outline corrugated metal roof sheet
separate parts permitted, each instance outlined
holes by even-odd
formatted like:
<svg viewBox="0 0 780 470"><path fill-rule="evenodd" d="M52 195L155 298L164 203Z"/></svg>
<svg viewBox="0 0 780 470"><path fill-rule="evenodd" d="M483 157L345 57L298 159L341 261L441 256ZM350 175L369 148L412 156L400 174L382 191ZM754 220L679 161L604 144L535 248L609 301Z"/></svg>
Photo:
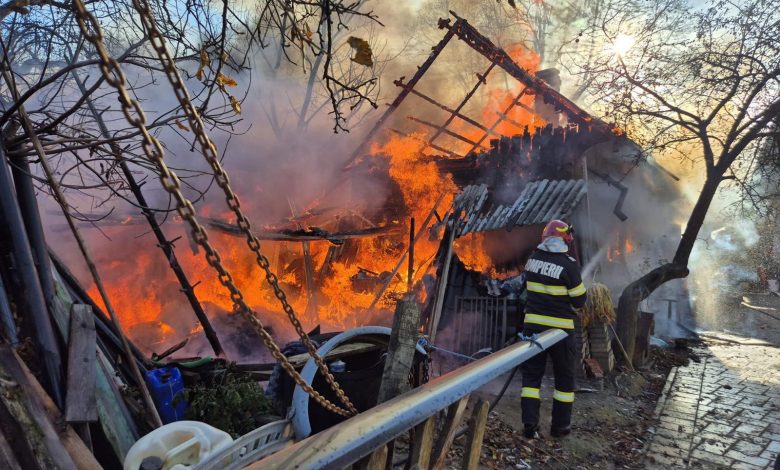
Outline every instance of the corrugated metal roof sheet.
<svg viewBox="0 0 780 470"><path fill-rule="evenodd" d="M488 198L487 185L467 186L456 196L451 213L457 215L461 223L457 236L515 226L542 224L554 219L567 218L586 194L587 188L584 180L545 180L528 183L513 204L507 206L501 205L485 209L484 205Z"/></svg>

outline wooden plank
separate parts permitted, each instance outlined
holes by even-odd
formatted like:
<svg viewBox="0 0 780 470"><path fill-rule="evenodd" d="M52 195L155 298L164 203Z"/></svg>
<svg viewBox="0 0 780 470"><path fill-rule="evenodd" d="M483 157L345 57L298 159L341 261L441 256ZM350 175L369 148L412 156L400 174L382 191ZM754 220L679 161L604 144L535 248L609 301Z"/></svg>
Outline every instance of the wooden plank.
<svg viewBox="0 0 780 470"><path fill-rule="evenodd" d="M386 467L388 451L388 445L383 445L373 453L370 458L367 466L367 470L384 470Z"/></svg>
<svg viewBox="0 0 780 470"><path fill-rule="evenodd" d="M462 421L469 398L468 395L449 406L443 430L443 434L439 436L435 449L434 458L434 463L431 468L435 470L439 470L443 468L446 460L447 454L454 440L456 432Z"/></svg>
<svg viewBox="0 0 780 470"><path fill-rule="evenodd" d="M4 417L3 428L7 430L14 429L16 441L14 447L17 451L26 452L27 458L40 468L57 468L62 470L77 469L73 460L65 448L39 400L31 393L27 378L20 364L21 361L9 345L0 345L0 375L4 376L0 398L0 405Z"/></svg>
<svg viewBox="0 0 780 470"><path fill-rule="evenodd" d="M435 416L432 416L425 421L417 426L414 433L414 440L410 454L410 468L422 470L429 468L430 460L432 452L434 435L436 420Z"/></svg>
<svg viewBox="0 0 780 470"><path fill-rule="evenodd" d="M95 458L93 454L79 437L74 429L66 424L62 424L55 427L64 446L75 462L79 470L100 470L102 468ZM52 423L63 423L63 417L59 409L27 367L22 360L18 362L27 380L26 386L28 386L30 391L38 398Z"/></svg>
<svg viewBox="0 0 780 470"><path fill-rule="evenodd" d="M413 300L402 300L397 303L382 378L378 396L378 404L382 403L403 393L409 389L408 378L413 365L414 355L419 333L419 327L421 312L419 305Z"/></svg>
<svg viewBox="0 0 780 470"><path fill-rule="evenodd" d="M356 342L338 346L324 357L329 360L335 360L350 355L373 351L381 348L377 344L362 342ZM304 353L288 357L290 363L297 367L302 367L309 360L310 356L308 353Z"/></svg>
<svg viewBox="0 0 780 470"><path fill-rule="evenodd" d="M122 461L130 447L138 440L139 434L123 400L123 396L116 386L111 387L114 379L111 374L112 367L101 351L98 348L98 360L95 365L96 373L96 403L100 424L118 458ZM74 302L58 269L62 269L64 265L53 258L55 290L64 307L53 309L55 324L64 341L68 342L70 333L69 328L69 315L70 309ZM73 279L72 275L66 273Z"/></svg>
<svg viewBox="0 0 780 470"><path fill-rule="evenodd" d="M465 453L463 458L462 467L465 470L477 470L479 467L479 461L481 454L481 450L486 428L486 424L490 407L490 403L485 400L480 400L475 409L469 421L467 439L466 437Z"/></svg>
<svg viewBox="0 0 780 470"><path fill-rule="evenodd" d="M78 422L82 423L98 421L98 416L96 402L96 362L97 354L96 333L93 314L91 307L83 304L73 304L71 309L70 326L70 334L68 348L67 390L65 420L71 423Z"/></svg>

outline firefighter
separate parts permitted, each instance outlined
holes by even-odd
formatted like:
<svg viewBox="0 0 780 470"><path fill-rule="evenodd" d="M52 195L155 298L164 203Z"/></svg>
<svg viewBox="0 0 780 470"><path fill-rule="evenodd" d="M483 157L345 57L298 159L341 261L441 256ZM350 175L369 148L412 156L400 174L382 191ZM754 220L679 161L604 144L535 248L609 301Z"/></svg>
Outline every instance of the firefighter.
<svg viewBox="0 0 780 470"><path fill-rule="evenodd" d="M575 310L585 305L586 289L582 281L577 261L568 254L573 238L573 228L562 220L553 220L546 225L542 234L542 241L531 255L525 267L527 295L522 338L527 338L551 328L560 328L568 333L567 337L524 363L521 368L523 385L521 396L522 417L524 425L524 435L528 438L538 437L540 400L540 388L548 356L552 359L555 382L550 435L554 437L562 437L570 433L571 412L574 399L576 348L573 335Z"/></svg>

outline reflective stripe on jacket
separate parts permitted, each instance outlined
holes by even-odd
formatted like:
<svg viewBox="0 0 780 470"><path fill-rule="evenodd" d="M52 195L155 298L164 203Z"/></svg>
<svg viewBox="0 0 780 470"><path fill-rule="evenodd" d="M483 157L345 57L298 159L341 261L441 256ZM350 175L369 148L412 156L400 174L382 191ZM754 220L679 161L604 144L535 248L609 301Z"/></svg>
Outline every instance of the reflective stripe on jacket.
<svg viewBox="0 0 780 470"><path fill-rule="evenodd" d="M586 289L582 281L579 268L574 259L564 253L551 252L537 249L531 255L526 265L526 279L527 297L524 324L535 330L542 330L550 328L573 329L575 316L574 308L580 308L585 304L586 296Z"/></svg>

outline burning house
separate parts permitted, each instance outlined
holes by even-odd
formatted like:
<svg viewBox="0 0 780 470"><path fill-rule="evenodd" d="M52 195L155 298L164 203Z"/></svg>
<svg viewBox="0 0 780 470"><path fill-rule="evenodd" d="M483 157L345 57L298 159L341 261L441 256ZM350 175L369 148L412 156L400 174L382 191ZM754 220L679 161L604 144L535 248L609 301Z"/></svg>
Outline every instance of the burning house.
<svg viewBox="0 0 780 470"><path fill-rule="evenodd" d="M439 22L444 35L412 77L395 81L400 92L348 160L337 183L315 200L298 207L292 197L283 202L288 214L283 220L267 221L255 231L289 301L306 326L338 331L369 324L389 325L392 305L412 286L419 299L427 303L429 314L434 310L448 244L447 222L458 219L462 225L452 239L454 268L448 273L441 315L442 328L462 306L488 297L512 312L512 299L491 296L492 286L519 273L545 222L556 217L570 218L578 230L578 255L593 277L610 285L616 293L645 265L668 256L675 234L656 233L652 220L637 217L640 204L656 206L658 220L670 220L674 215L661 213L677 195L673 176L643 156L622 131L587 113L559 92L560 76L554 69L539 70L538 57L521 47L498 48L461 18ZM185 313L198 303L227 347L229 357L269 359L237 317L230 314L233 305L201 256L181 256L179 268L193 279L194 304L177 292L188 290L169 278L164 261L126 228L144 222L141 217L130 215L104 228L114 239L137 245L136 257L106 259L114 267L107 287L130 337L146 352L160 351L189 337L186 352L196 356L211 353L202 324ZM249 304L261 314L281 342L295 339L295 334L281 317L275 296L252 259L234 247L242 231L208 206L205 220L222 252L236 268L242 283L256 287L248 291ZM475 55L485 66L460 97L442 76L451 72L437 63L453 53ZM411 218L416 222L411 260L409 235ZM154 280L152 292L140 299L135 293L150 291L146 278ZM141 271L147 276L127 276Z"/></svg>
<svg viewBox="0 0 780 470"><path fill-rule="evenodd" d="M105 274L106 290L99 288L93 262L87 262L96 281L95 288L65 268L72 262L49 254L31 187L24 211L11 204L5 211L14 216L14 243L0 243L3 253L25 246L29 259L24 266L31 286L40 274L41 294L27 295L37 302L42 325L50 308L60 337L84 338L90 380L97 384L96 397L83 399L89 412L69 419L89 438L90 423L98 443L108 443L117 457L123 458L144 429L155 428L156 407L172 412L172 397L163 405L144 388L147 381L166 389L167 367L184 369L186 378L194 382L230 370L250 374L254 383L282 374L279 365L270 364L271 355L286 364L293 379L317 356L312 349L270 346L306 336L287 325L287 317L300 320L295 329L338 331L365 325L389 325L391 306L402 297L412 296L424 305L422 328L439 341L469 354L486 347L497 349L516 330L520 304L516 301L517 279L531 250L538 244L542 225L555 218L569 219L580 231L576 253L590 280L597 279L619 291L636 268L665 256L675 234L658 233L651 219L635 217L637 204L657 205L657 217L671 218L660 209L676 196L671 175L645 159L623 132L582 110L559 92L560 82L556 70L538 70L538 59L522 48L500 49L458 16L439 24L445 35L411 78L394 82L402 90L353 154L333 190L302 208L287 198L288 217L253 230L251 242L263 241L263 260L237 248L236 238L247 234L210 206L198 214L244 290L244 313L259 316L268 328L247 329L246 316L234 315L236 293L224 290L224 275L214 276L204 256L178 256L173 247L178 238L168 239L151 212L114 219L105 229L121 244L132 242L127 227L148 222L163 253L134 241L135 256L115 256ZM443 86L439 74L428 75L440 56L459 46L482 58L485 67L457 104L451 106L453 90ZM364 344L349 353L352 366L361 360L372 373L383 369L386 332L378 344ZM59 364L46 364L54 400L62 405ZM1 175L7 189L16 184L21 194L29 172L19 171L15 176ZM355 402L361 412L375 405L375 394L364 393ZM124 397L116 381L142 391L142 397ZM10 332L15 331L9 307L1 312ZM58 357L54 331L49 331L51 358ZM72 374L67 387L76 390L82 377ZM268 351L262 349L256 333L262 330ZM308 380L324 390L328 384L314 382L314 368ZM31 226L32 248L22 227ZM15 277L3 266L0 279ZM15 380L29 375L20 367ZM173 224L176 236L184 224ZM370 383L361 379L353 390ZM78 233L70 218L68 228ZM4 204L16 198L4 195Z"/></svg>
<svg viewBox="0 0 780 470"><path fill-rule="evenodd" d="M448 211L434 226L435 253L425 275L418 270L423 292L428 331L457 350L470 354L484 347L498 348L515 332L519 316L515 281L532 249L539 243L542 226L554 218L571 220L578 232L575 254L584 268L586 282L604 282L617 294L644 269L670 257L679 233L668 233L661 222L673 219L677 177L650 160L621 130L594 117L561 94L559 73L553 69L534 71L536 64L521 50L508 54L456 16L454 22L442 20L439 27L447 33L411 79L395 81L402 91L368 136L369 140L383 128L391 133L389 141L372 154L391 154L390 165L404 151L437 175L428 177L455 196ZM445 105L434 96L436 89L426 85L425 75L453 38L487 60L485 72L477 75L474 85L456 106ZM688 307L684 286L671 284L644 304L645 311L671 316L674 309ZM489 109L479 109L477 118L466 111L482 92L489 96ZM424 213L407 204L401 214L420 217ZM491 74L502 74L503 86L490 85ZM385 281L371 308L391 280ZM655 208L653 216L646 216L648 206ZM399 264L389 275L397 276Z"/></svg>

